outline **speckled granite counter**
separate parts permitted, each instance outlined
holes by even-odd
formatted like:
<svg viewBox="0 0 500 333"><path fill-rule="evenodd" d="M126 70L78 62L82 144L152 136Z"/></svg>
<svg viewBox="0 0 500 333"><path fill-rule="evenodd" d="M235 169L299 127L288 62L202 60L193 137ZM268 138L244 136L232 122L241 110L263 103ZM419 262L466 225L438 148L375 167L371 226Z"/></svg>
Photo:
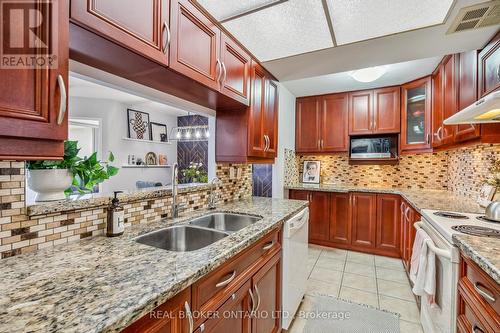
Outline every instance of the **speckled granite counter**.
<svg viewBox="0 0 500 333"><path fill-rule="evenodd" d="M94 207L106 206L110 204L113 197L113 193L97 193L95 194L73 195L68 198L69 199L47 202L41 202L27 203L27 216L33 216L61 212L80 209L86 209ZM121 203L125 203L133 201L153 199L171 195L171 186L163 186L161 187L147 188L140 190L135 189L118 194ZM179 184L178 189L179 194L195 191L208 190L211 185L204 183L194 183L190 184Z"/></svg>
<svg viewBox="0 0 500 333"><path fill-rule="evenodd" d="M479 206L473 199L457 195L451 192L439 190L391 188L361 187L353 186L342 186L323 184L315 185L298 183L300 184L285 187L288 189L307 190L314 191L339 192L363 192L382 193L399 194L404 198L419 212L423 209L444 210L457 212L474 213L484 213L484 208Z"/></svg>
<svg viewBox="0 0 500 333"><path fill-rule="evenodd" d="M461 253L475 262L494 280L500 285L500 239L484 237L480 237L461 234L459 235L453 235L453 241L460 249Z"/></svg>
<svg viewBox="0 0 500 333"><path fill-rule="evenodd" d="M35 253L18 256L2 260L0 272L0 332L116 332L179 292L224 262L232 256L250 245L307 205L304 201L286 200L263 198L254 198L220 205L218 211L229 211L263 216L262 220L227 237L203 249L184 253L167 251L136 243L131 238L174 223L185 223L187 219L206 213L199 211L182 218L135 226L127 229L123 236L115 238L100 237L41 250Z"/></svg>

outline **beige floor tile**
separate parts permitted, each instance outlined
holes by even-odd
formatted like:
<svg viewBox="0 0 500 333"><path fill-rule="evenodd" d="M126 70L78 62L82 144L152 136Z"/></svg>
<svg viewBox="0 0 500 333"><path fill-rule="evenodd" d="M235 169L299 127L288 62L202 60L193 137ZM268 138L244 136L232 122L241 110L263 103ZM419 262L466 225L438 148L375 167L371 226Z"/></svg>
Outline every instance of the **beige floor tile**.
<svg viewBox="0 0 500 333"><path fill-rule="evenodd" d="M348 251L347 257L347 261L359 263L364 264L374 265L374 256L370 254L361 253L359 252Z"/></svg>
<svg viewBox="0 0 500 333"><path fill-rule="evenodd" d="M379 267L377 267L376 270L376 274L378 279L382 279L397 282L404 283L408 283L408 278L405 272L405 271L396 270Z"/></svg>
<svg viewBox="0 0 500 333"><path fill-rule="evenodd" d="M339 260L345 260L347 255L347 250L337 249L332 248L327 250L322 251L321 255L319 256L321 257Z"/></svg>
<svg viewBox="0 0 500 333"><path fill-rule="evenodd" d="M404 270L404 267L402 262L401 259L385 257L381 256L375 256L375 264L378 268L379 267L387 268L395 270Z"/></svg>
<svg viewBox="0 0 500 333"><path fill-rule="evenodd" d="M373 277L369 277L345 272L343 278L342 283L342 287L346 286L347 287L363 290L368 292L377 293L376 279Z"/></svg>
<svg viewBox="0 0 500 333"><path fill-rule="evenodd" d="M331 269L333 270L344 271L345 261L341 260L333 259L326 257L321 257L316 261L316 266Z"/></svg>
<svg viewBox="0 0 500 333"><path fill-rule="evenodd" d="M309 258L307 264L308 273L310 274L315 266L317 259L313 259Z"/></svg>
<svg viewBox="0 0 500 333"><path fill-rule="evenodd" d="M379 308L378 302L378 298L376 293L372 293L365 291L347 287L342 285L340 292L340 298L354 302L373 306Z"/></svg>
<svg viewBox="0 0 500 333"><path fill-rule="evenodd" d="M347 262L345 266L345 272L366 276L375 277L375 270L374 266L367 264L362 264L354 262L347 261Z"/></svg>
<svg viewBox="0 0 500 333"><path fill-rule="evenodd" d="M396 282L379 279L377 279L378 289L378 293L382 295L398 298L406 300L415 302L415 299L410 287L409 284L403 284Z"/></svg>
<svg viewBox="0 0 500 333"><path fill-rule="evenodd" d="M335 283L339 283L343 280L342 279L343 272L324 268L316 266L315 266L311 273L310 278L311 279L318 280L326 282Z"/></svg>
<svg viewBox="0 0 500 333"><path fill-rule="evenodd" d="M317 259L320 255L322 251L321 249L316 248L309 246L308 251L308 258L315 258Z"/></svg>
<svg viewBox="0 0 500 333"><path fill-rule="evenodd" d="M401 320L417 323L421 322L420 321L420 315L416 303L382 295L379 295L380 308L390 311L400 313L401 315Z"/></svg>
<svg viewBox="0 0 500 333"><path fill-rule="evenodd" d="M316 293L338 297L339 292L340 288L340 281L338 282L327 282L319 280L311 279L309 279L307 283L307 288L306 293L307 293L311 294Z"/></svg>
<svg viewBox="0 0 500 333"><path fill-rule="evenodd" d="M423 333L422 327L420 324L408 322L406 321L400 320L400 333Z"/></svg>

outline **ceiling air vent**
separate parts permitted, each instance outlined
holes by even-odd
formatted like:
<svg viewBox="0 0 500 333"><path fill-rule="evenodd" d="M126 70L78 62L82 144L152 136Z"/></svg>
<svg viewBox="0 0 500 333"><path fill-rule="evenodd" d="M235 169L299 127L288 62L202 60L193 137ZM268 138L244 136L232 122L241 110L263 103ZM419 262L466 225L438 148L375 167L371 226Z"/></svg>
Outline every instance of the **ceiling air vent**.
<svg viewBox="0 0 500 333"><path fill-rule="evenodd" d="M500 0L495 0L463 8L459 12L457 16L447 32L447 34L473 29L500 24Z"/></svg>

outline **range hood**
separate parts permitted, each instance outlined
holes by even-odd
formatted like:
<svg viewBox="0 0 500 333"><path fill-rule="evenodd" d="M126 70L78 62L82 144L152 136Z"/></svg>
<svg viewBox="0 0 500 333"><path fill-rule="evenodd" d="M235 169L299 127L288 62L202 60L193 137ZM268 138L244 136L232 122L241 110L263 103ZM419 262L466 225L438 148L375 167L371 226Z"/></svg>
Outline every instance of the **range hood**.
<svg viewBox="0 0 500 333"><path fill-rule="evenodd" d="M500 90L489 94L459 112L443 121L445 125L471 124L490 123L495 123L500 122Z"/></svg>

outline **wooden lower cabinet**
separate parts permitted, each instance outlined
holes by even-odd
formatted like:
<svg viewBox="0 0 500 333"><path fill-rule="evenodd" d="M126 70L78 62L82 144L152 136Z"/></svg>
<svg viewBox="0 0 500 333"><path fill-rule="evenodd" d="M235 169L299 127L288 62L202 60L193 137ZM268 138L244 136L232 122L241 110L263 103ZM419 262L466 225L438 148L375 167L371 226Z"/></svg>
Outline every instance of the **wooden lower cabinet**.
<svg viewBox="0 0 500 333"><path fill-rule="evenodd" d="M351 234L350 211L349 207L350 205L350 197L349 193L331 193L331 197L330 226L330 237L329 239L332 243L344 245L347 245L351 243Z"/></svg>
<svg viewBox="0 0 500 333"><path fill-rule="evenodd" d="M309 239L312 243L316 240L329 240L330 220L330 193L324 192L311 192L310 195L311 199L310 204Z"/></svg>
<svg viewBox="0 0 500 333"><path fill-rule="evenodd" d="M419 221L421 217L406 201L402 201L400 205L400 240L401 240L399 248L400 250L400 255L403 261L403 265L408 273L410 269L410 264L413 246L416 234L416 230L414 227L414 223Z"/></svg>
<svg viewBox="0 0 500 333"><path fill-rule="evenodd" d="M400 195L393 195L387 194L385 195L377 195L377 203L376 244L376 248L381 251L387 251L393 253L399 252L400 235L399 231L400 227Z"/></svg>
<svg viewBox="0 0 500 333"><path fill-rule="evenodd" d="M376 234L376 230L377 198L377 194L361 193L351 193L351 215L352 235L351 244L356 247L373 249L371 248L375 248Z"/></svg>

